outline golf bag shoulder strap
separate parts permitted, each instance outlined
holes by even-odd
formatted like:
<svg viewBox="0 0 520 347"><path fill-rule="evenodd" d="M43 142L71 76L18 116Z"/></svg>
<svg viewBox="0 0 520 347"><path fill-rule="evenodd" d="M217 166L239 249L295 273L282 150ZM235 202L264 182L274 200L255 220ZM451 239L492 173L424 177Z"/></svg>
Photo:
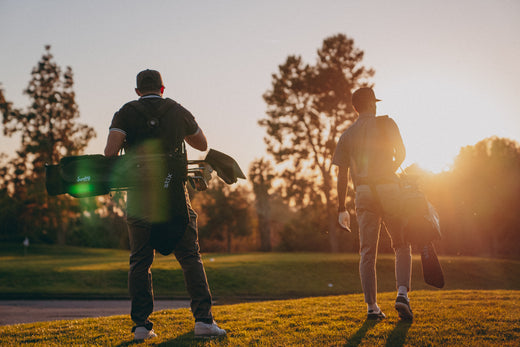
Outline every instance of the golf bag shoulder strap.
<svg viewBox="0 0 520 347"><path fill-rule="evenodd" d="M380 130L379 132L380 136L384 138L385 140L388 136L387 129L388 125L392 120L388 115L385 115L381 116L377 116L376 119L376 127Z"/></svg>

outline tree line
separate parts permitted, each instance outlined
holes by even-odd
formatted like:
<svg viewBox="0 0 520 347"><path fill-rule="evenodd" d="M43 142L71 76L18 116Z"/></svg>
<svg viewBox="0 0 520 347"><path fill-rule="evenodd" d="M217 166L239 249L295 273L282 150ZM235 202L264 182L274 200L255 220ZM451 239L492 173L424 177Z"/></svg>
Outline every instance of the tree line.
<svg viewBox="0 0 520 347"><path fill-rule="evenodd" d="M272 76L272 84L263 96L267 106L266 115L258 124L265 129L266 155L250 164L247 184L228 186L213 178L206 192L189 191L193 205L199 214L200 244L205 251L227 252L246 251L304 251L357 252L359 243L354 208L354 195L348 197L347 204L352 216L353 233L343 232L336 223L335 175L331 160L339 136L356 118L350 100L352 92L361 86L371 86L375 70L362 65L363 53L347 35L339 34L325 39L318 51L315 64L305 63L300 56L290 55ZM93 128L78 122L79 114L75 99L72 68L62 70L55 62L47 45L44 54L31 73L32 77L25 92L33 102L24 110L15 107L6 99L0 86L0 104L4 136L20 135L20 147L12 159L2 152L0 178L0 242L21 242L26 236L35 242L77 245L81 246L128 248L128 241L124 216L125 194L120 192L105 196L77 199L66 196L50 197L45 193L44 178L45 163L57 163L61 157L81 154L95 135ZM514 140L492 137L483 140L475 145L462 148L450 171L434 174L412 167L421 177L422 189L439 212L443 237L437 246L440 253L451 254L505 256L515 255L514 245L520 238L517 209L520 204L520 147ZM380 251L391 251L389 240L382 236Z"/></svg>

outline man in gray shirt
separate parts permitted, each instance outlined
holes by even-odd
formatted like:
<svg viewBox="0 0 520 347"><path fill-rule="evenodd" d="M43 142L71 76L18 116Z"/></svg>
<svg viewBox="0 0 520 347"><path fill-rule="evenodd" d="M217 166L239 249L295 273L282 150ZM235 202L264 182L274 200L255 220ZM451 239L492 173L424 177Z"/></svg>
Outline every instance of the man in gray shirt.
<svg viewBox="0 0 520 347"><path fill-rule="evenodd" d="M371 88L361 88L353 93L352 103L359 117L340 137L332 162L338 167L337 187L339 222L346 229L350 229L350 216L346 208L346 201L349 171L356 191L355 201L360 240L360 263L359 268L362 286L368 310L367 319L381 319L386 317L377 304L377 290L376 261L381 221L383 221L390 236L395 254L395 272L398 291L395 307L401 319L412 320L413 316L407 293L410 289L411 267L411 247L403 238L403 219L400 215L400 189L398 179L395 173L405 158L405 148L398 128L395 122L387 116L376 117L376 102L379 102Z"/></svg>

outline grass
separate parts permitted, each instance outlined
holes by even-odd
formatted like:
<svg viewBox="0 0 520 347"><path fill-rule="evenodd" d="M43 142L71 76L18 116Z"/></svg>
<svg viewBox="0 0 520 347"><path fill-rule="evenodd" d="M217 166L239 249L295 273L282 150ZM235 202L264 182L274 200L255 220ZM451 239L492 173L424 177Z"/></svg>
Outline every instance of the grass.
<svg viewBox="0 0 520 347"><path fill-rule="evenodd" d="M359 256L355 254L299 253L248 253L244 254L207 254L203 256L209 283L215 298L222 303L246 299L280 299L361 293L358 271ZM127 297L128 252L119 250L93 249L34 245L30 247L25 257L21 245L0 245L0 297L5 298L32 298L45 297L60 298ZM446 279L446 290L471 289L505 289L520 290L520 261L514 260L462 257L440 257ZM187 298L182 272L174 257L157 255L153 267L154 291L157 298ZM383 254L378 257L378 284L380 292L393 291L395 287L393 256ZM412 285L414 290L434 289L423 282L419 256L414 256Z"/></svg>
<svg viewBox="0 0 520 347"><path fill-rule="evenodd" d="M460 346L520 346L520 261L514 260L463 257L440 257L446 277L446 289L436 290L423 283L419 257L414 257L411 299L416 318L413 323L400 322L393 307L395 285L392 255L379 255L378 262L379 303L389 318L379 323L365 321L365 308L359 282L357 254L284 253L249 253L245 254L206 254L203 259L212 291L220 305L214 306L214 313L220 325L229 332L226 338L203 341L194 339L192 315L188 309L166 310L153 313L154 328L159 337L141 345L178 346ZM31 245L26 256L19 245L0 245L0 298L17 297L127 297L126 283L128 256L127 251ZM133 324L128 316L118 316L4 326L0 327L0 345L58 346L76 345L129 346L134 344L130 330ZM153 266L154 290L158 297L186 297L181 269L173 257L157 256ZM224 305L224 303L239 302L245 298L260 299L285 299Z"/></svg>
<svg viewBox="0 0 520 347"><path fill-rule="evenodd" d="M416 291L411 293L415 319L413 323L399 321L393 307L394 293L379 294L379 301L388 318L380 322L365 321L365 307L361 294L332 296L215 306L214 313L220 325L228 331L228 337L214 340L195 340L193 333L193 323L189 309L167 310L156 312L151 316L158 337L138 345L177 346L516 346L520 345L520 290L454 290L450 291ZM130 331L132 323L127 315L112 317L26 324L0 327L0 345L52 346L75 345L128 346L134 345Z"/></svg>

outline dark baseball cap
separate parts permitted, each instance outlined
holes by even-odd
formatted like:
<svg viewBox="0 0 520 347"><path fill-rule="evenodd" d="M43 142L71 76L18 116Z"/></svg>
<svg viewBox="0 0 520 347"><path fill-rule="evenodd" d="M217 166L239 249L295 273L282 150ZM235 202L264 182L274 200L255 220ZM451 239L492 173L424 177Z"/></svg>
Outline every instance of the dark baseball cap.
<svg viewBox="0 0 520 347"><path fill-rule="evenodd" d="M154 70L147 69L142 71L137 74L136 81L137 89L142 92L151 91L156 91L160 90L163 85L162 79L160 74L158 71Z"/></svg>
<svg viewBox="0 0 520 347"><path fill-rule="evenodd" d="M373 89L368 87L358 88L353 94L352 97L352 103L354 107L358 106L363 105L369 102L377 102L382 100L376 98Z"/></svg>

